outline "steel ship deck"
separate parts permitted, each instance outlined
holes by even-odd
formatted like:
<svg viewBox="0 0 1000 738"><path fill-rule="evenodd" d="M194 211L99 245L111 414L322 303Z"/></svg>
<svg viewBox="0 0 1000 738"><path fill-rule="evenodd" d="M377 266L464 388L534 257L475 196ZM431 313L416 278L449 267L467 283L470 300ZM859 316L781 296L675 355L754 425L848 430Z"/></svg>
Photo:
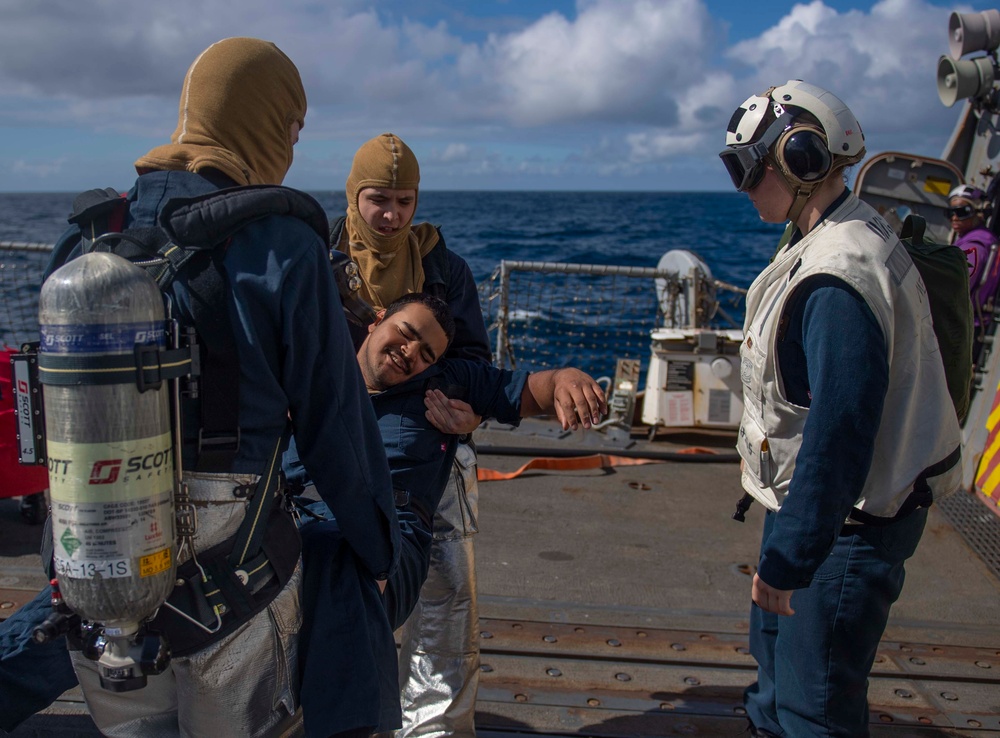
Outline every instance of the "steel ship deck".
<svg viewBox="0 0 1000 738"><path fill-rule="evenodd" d="M736 464L729 460L732 438L721 434L712 437L636 439L627 453L674 451L694 445L715 449L719 457L699 456L690 461L569 471L529 471L513 480L481 483L477 556L482 660L477 725L482 738L525 736L745 736L741 692L754 676L755 664L747 649L747 624L751 579L757 559L762 510L754 505L741 525L730 518L740 491ZM932 509L922 543L907 568L907 580L881 644L870 685L872 733L876 738L950 736L1000 737L1000 518L966 492ZM42 526L28 526L19 517L16 500L0 499L0 616L6 616L43 585L36 552ZM492 451L526 449L545 457L548 448L580 447L615 454L593 431L558 440L550 425L528 423L521 432L487 428L477 433L482 467L511 472L529 459ZM98 736L77 690L73 690L11 734L17 736Z"/></svg>

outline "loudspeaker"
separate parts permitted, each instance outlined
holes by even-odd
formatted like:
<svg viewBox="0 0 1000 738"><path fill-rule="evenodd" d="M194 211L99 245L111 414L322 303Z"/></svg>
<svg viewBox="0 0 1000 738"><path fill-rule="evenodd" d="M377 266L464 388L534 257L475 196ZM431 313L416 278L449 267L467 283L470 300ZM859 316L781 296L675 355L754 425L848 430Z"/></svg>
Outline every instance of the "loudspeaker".
<svg viewBox="0 0 1000 738"><path fill-rule="evenodd" d="M991 51L1000 45L1000 10L988 10L983 12L963 14L954 12L950 15L949 24L949 53L953 59L958 60L964 55L976 51Z"/></svg>
<svg viewBox="0 0 1000 738"><path fill-rule="evenodd" d="M947 56L942 56L939 60L937 72L937 88L940 100L946 107L951 107L959 100L980 97L991 90L995 79L994 61L989 57L980 57L968 60L955 60Z"/></svg>

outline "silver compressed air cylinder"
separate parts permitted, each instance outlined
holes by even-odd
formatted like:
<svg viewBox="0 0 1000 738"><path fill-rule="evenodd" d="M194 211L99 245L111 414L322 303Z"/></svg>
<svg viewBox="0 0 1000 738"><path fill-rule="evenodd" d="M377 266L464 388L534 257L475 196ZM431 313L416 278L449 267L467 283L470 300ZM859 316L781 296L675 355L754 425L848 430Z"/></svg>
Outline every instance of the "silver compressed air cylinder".
<svg viewBox="0 0 1000 738"><path fill-rule="evenodd" d="M111 384L90 384L101 369L82 377L67 368L42 372L55 567L65 603L82 617L115 628L132 629L164 603L174 585L176 561L172 491L174 477L168 383L140 393L134 373ZM166 347L165 314L162 293L145 271L119 256L107 253L88 253L74 259L52 274L42 287L39 305L41 340L39 366L45 367L46 355L92 362L102 357L135 356L137 344ZM61 371L74 383L64 384L45 379Z"/></svg>

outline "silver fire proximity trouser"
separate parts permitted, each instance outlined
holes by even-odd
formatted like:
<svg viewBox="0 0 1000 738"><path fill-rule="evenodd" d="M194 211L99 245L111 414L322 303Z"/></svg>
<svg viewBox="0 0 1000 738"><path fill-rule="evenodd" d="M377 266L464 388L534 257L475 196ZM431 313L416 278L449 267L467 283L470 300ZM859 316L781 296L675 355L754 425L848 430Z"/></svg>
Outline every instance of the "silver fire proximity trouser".
<svg viewBox="0 0 1000 738"><path fill-rule="evenodd" d="M473 446L460 442L450 479L435 517L429 574L416 607L401 630L399 670L403 716L401 729L396 738L441 738L447 736L475 738L474 716L479 678L479 632L473 535L477 532L478 501L477 456Z"/></svg>
<svg viewBox="0 0 1000 738"><path fill-rule="evenodd" d="M301 713L298 709L297 641L301 623L301 563L288 583L268 606L228 636L191 655L172 659L165 673L148 677L147 686L139 690L117 693L102 689L99 682L98 665L75 650L71 654L90 714L103 734L119 738L153 738L179 736L222 738L264 737L294 735L301 731ZM256 483L256 475L184 473L197 514L197 530L194 540L195 551L204 551L236 533L248 502L233 495L235 486Z"/></svg>

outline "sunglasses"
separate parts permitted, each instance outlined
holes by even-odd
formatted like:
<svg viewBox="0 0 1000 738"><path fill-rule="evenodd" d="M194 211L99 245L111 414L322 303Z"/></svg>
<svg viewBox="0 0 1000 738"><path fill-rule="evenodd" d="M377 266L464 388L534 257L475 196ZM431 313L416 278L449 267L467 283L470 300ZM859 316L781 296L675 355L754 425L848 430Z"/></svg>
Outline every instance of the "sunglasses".
<svg viewBox="0 0 1000 738"><path fill-rule="evenodd" d="M728 172L737 191L745 192L757 186L763 178L765 170L765 159L770 149L777 141L783 131L791 124L792 116L786 113L772 123L758 141L746 145L726 148L719 155Z"/></svg>
<svg viewBox="0 0 1000 738"><path fill-rule="evenodd" d="M976 212L974 206L967 204L954 207L945 207L944 212L947 218L951 218L956 217L962 220L969 218Z"/></svg>

